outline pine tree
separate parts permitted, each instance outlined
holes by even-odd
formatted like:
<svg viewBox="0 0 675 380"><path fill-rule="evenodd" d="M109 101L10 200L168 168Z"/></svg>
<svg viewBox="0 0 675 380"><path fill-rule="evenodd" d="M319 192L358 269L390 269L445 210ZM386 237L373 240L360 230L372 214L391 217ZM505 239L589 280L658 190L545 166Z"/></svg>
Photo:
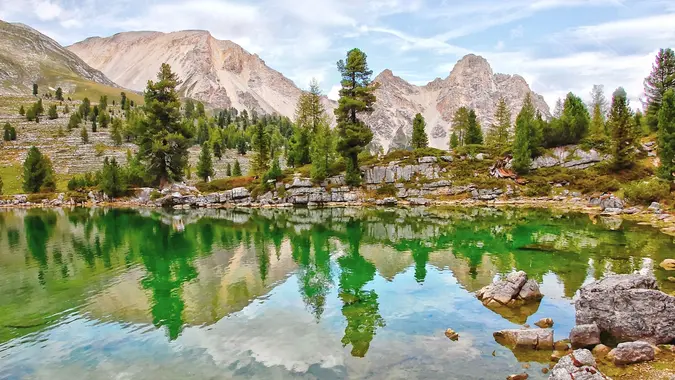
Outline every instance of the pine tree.
<svg viewBox="0 0 675 380"><path fill-rule="evenodd" d="M412 134L411 143L413 149L419 149L428 147L428 137L425 130L426 124L423 116L419 113L417 113L413 121L413 130Z"/></svg>
<svg viewBox="0 0 675 380"><path fill-rule="evenodd" d="M511 114L505 99L502 97L498 102L494 117L497 124L493 124L486 138L487 144L492 150L498 154L502 154L510 146Z"/></svg>
<svg viewBox="0 0 675 380"><path fill-rule="evenodd" d="M36 96L38 95L38 84L34 83L33 86L33 95Z"/></svg>
<svg viewBox="0 0 675 380"><path fill-rule="evenodd" d="M64 99L63 96L63 92L61 87L58 87L55 93L55 96L56 100L61 101L65 100Z"/></svg>
<svg viewBox="0 0 675 380"><path fill-rule="evenodd" d="M305 127L299 127L297 126L293 128L293 134L290 140L290 144L289 163L296 167L299 167L311 163L310 143L312 138L310 129Z"/></svg>
<svg viewBox="0 0 675 380"><path fill-rule="evenodd" d="M112 123L111 130L111 139L112 139L115 146L120 146L122 143L122 137L121 132L123 128L123 123L121 119L122 118L115 118Z"/></svg>
<svg viewBox="0 0 675 380"><path fill-rule="evenodd" d="M38 99L37 103L35 104L35 108L36 116L38 116L43 115L45 111L43 105L42 99Z"/></svg>
<svg viewBox="0 0 675 380"><path fill-rule="evenodd" d="M6 141L15 141L17 137L16 133L16 129L13 127L7 122L4 126L3 131L3 140Z"/></svg>
<svg viewBox="0 0 675 380"><path fill-rule="evenodd" d="M78 127L81 121L80 114L76 112L71 114L67 127L68 131L70 131Z"/></svg>
<svg viewBox="0 0 675 380"><path fill-rule="evenodd" d="M121 95L120 106L122 110L126 110L128 109L127 104L127 99L126 94L125 92L121 92Z"/></svg>
<svg viewBox="0 0 675 380"><path fill-rule="evenodd" d="M308 92L303 92L298 101L296 108L296 125L300 128L309 129L313 135L319 125L327 121L327 116L325 112L325 108L321 102L321 91L317 81L313 78L310 82Z"/></svg>
<svg viewBox="0 0 675 380"><path fill-rule="evenodd" d="M19 111L20 116L25 116L26 112L23 105L21 105Z"/></svg>
<svg viewBox="0 0 675 380"><path fill-rule="evenodd" d="M658 126L658 151L661 165L658 171L659 177L668 180L672 180L675 172L675 89L669 89L663 96L659 113Z"/></svg>
<svg viewBox="0 0 675 380"><path fill-rule="evenodd" d="M466 137L466 145L479 145L483 144L483 136L480 124L477 120L477 116L474 110L470 109L468 117L468 125Z"/></svg>
<svg viewBox="0 0 675 380"><path fill-rule="evenodd" d="M110 118L107 112L100 111L97 120L98 125L102 128L105 129L109 126Z"/></svg>
<svg viewBox="0 0 675 380"><path fill-rule="evenodd" d="M121 168L114 157L111 161L106 156L101 173L99 187L106 195L112 198L115 198L125 193L127 189L127 185Z"/></svg>
<svg viewBox="0 0 675 380"><path fill-rule="evenodd" d="M265 184L266 185L268 181L274 181L276 182L283 174L281 170L278 158L274 158L272 161L272 164L270 168L265 174L263 178L263 184Z"/></svg>
<svg viewBox="0 0 675 380"><path fill-rule="evenodd" d="M191 127L186 123L181 123L180 102L176 89L180 82L176 75L168 64L163 64L157 76L157 82L149 81L145 93L145 116L139 124L136 141L139 146L139 155L146 164L147 172L154 183L162 186L169 181L177 181L182 179L188 160L188 154L189 142L192 137Z"/></svg>
<svg viewBox="0 0 675 380"><path fill-rule="evenodd" d="M536 132L533 132L536 128L535 110L529 94L527 94L520 112L516 119L515 136L513 147L513 161L512 165L515 171L519 174L524 174L528 173L530 169L533 147L531 146L532 142L536 143Z"/></svg>
<svg viewBox="0 0 675 380"><path fill-rule="evenodd" d="M79 112L83 119L84 120L88 120L88 117L91 111L91 108L89 99L85 97L82 102L79 108Z"/></svg>
<svg viewBox="0 0 675 380"><path fill-rule="evenodd" d="M203 103L202 102L198 102L196 106L196 109L197 117L205 118L206 116L205 108Z"/></svg>
<svg viewBox="0 0 675 380"><path fill-rule="evenodd" d="M253 126L252 139L252 148L254 155L252 165L253 172L260 175L264 174L269 169L270 151L270 137L263 123L259 122Z"/></svg>
<svg viewBox="0 0 675 380"><path fill-rule="evenodd" d="M88 144L89 142L89 137L88 132L85 126L83 126L81 130L81 139L83 144Z"/></svg>
<svg viewBox="0 0 675 380"><path fill-rule="evenodd" d="M203 118L199 118L198 123L197 143L201 146L204 142L209 141L210 137L209 127L207 121Z"/></svg>
<svg viewBox="0 0 675 380"><path fill-rule="evenodd" d="M239 160L235 160L234 169L233 167L232 176L234 177L238 177L242 176L241 166L240 165Z"/></svg>
<svg viewBox="0 0 675 380"><path fill-rule="evenodd" d="M636 138L633 126L632 114L629 105L626 92L623 88L619 87L613 94L611 108L608 123L612 138L613 166L615 170L621 170L632 166L634 160L636 145Z"/></svg>
<svg viewBox="0 0 675 380"><path fill-rule="evenodd" d="M36 193L42 191L53 191L55 188L55 179L52 164L48 157L44 156L34 145L29 150L23 165L23 172L24 176L23 185L23 190L29 193Z"/></svg>
<svg viewBox="0 0 675 380"><path fill-rule="evenodd" d="M36 107L32 106L28 108L28 109L25 116L27 121L35 121L37 117L35 108Z"/></svg>
<svg viewBox="0 0 675 380"><path fill-rule="evenodd" d="M466 107L461 107L453 114L452 125L452 129L456 136L458 140L458 146L461 146L465 144L466 135L469 127L469 109Z"/></svg>
<svg viewBox="0 0 675 380"><path fill-rule="evenodd" d="M58 116L57 107L54 103L54 105L51 105L48 112L48 118L49 120L53 120L58 119Z"/></svg>
<svg viewBox="0 0 675 380"><path fill-rule="evenodd" d="M246 140L242 137L240 137L237 141L237 150L238 154L243 155L245 155L247 152L247 145Z"/></svg>
<svg viewBox="0 0 675 380"><path fill-rule="evenodd" d="M105 111L107 111L108 102L108 98L107 95L102 95L100 98L99 102L98 107L100 113L105 113Z"/></svg>
<svg viewBox="0 0 675 380"><path fill-rule="evenodd" d="M553 112L553 117L555 118L559 118L562 116L563 108L563 100L560 98L558 98L555 105Z"/></svg>
<svg viewBox="0 0 675 380"><path fill-rule="evenodd" d="M645 105L647 112L647 122L653 130L658 126L658 115L661 105L662 99L666 91L670 89L675 89L675 53L671 48L661 49L656 56L650 75L644 81L644 88L646 100Z"/></svg>
<svg viewBox="0 0 675 380"><path fill-rule="evenodd" d="M96 133L97 131L97 118L94 118L92 121L91 128L93 133Z"/></svg>
<svg viewBox="0 0 675 380"><path fill-rule="evenodd" d="M604 94L604 85L594 85L591 94L591 102L589 106L591 110L591 118L589 132L590 136L596 139L603 139L606 135L606 126L605 126L608 102L607 101Z"/></svg>
<svg viewBox="0 0 675 380"><path fill-rule="evenodd" d="M211 154L211 150L208 142L203 142L202 147L197 167L197 174L200 179L205 182L214 175L213 163Z"/></svg>
<svg viewBox="0 0 675 380"><path fill-rule="evenodd" d="M450 142L450 148L452 149L456 149L460 144L458 136L456 132L454 130L451 135Z"/></svg>
<svg viewBox="0 0 675 380"><path fill-rule="evenodd" d="M222 149L221 144L217 141L213 143L213 151L214 157L215 157L220 161L222 158Z"/></svg>
<svg viewBox="0 0 675 380"><path fill-rule="evenodd" d="M99 109L97 105L94 105L91 110L90 116L89 120L93 122L96 121L99 115Z"/></svg>
<svg viewBox="0 0 675 380"><path fill-rule="evenodd" d="M226 175L227 177L231 177L232 175L232 171L231 164L228 162L226 165Z"/></svg>
<svg viewBox="0 0 675 380"><path fill-rule="evenodd" d="M310 172L310 176L316 183L324 180L327 178L330 167L334 161L335 151L335 146L332 132L328 123L324 122L317 126L311 145L311 156L312 164Z"/></svg>
<svg viewBox="0 0 675 380"><path fill-rule="evenodd" d="M342 77L339 102L336 110L337 128L339 138L337 149L344 156L346 163L346 183L355 187L361 183L361 175L358 163L358 155L373 140L373 133L363 121L359 119L358 115L372 112L376 99L374 92L377 86L372 86L370 80L372 72L368 67L366 54L358 49L353 49L348 52L345 61L341 60L336 64Z"/></svg>

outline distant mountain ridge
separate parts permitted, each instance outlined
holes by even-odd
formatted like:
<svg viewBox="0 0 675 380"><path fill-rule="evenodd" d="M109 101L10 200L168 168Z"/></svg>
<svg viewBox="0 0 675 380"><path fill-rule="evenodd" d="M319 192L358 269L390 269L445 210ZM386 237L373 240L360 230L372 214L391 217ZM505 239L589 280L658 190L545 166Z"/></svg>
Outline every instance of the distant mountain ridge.
<svg viewBox="0 0 675 380"><path fill-rule="evenodd" d="M59 86L67 90L83 82L93 82L112 87L117 86L101 72L91 67L75 54L62 47L59 43L30 27L22 24L0 21L0 84L0 95L18 95L31 93L33 83L47 83L51 86Z"/></svg>

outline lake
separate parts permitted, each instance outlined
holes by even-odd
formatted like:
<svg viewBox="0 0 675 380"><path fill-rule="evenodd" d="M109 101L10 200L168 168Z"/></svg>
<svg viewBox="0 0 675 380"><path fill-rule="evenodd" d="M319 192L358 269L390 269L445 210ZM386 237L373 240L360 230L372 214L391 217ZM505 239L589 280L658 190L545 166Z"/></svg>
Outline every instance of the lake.
<svg viewBox="0 0 675 380"><path fill-rule="evenodd" d="M657 264L675 252L674 239L652 228L614 218L543 210L479 208L467 209L382 209L366 208L161 211L77 208L70 210L0 210L0 379L503 379L511 373L528 372L531 379L546 379L541 372L550 354L515 353L493 341L492 332L553 317L556 340L566 338L574 324L573 297L581 286L610 273L654 273L662 290L673 293L675 286ZM544 298L540 304L507 313L494 313L475 298L474 292L500 276L520 269L539 282ZM459 341L450 341L443 333L449 327L460 333Z"/></svg>

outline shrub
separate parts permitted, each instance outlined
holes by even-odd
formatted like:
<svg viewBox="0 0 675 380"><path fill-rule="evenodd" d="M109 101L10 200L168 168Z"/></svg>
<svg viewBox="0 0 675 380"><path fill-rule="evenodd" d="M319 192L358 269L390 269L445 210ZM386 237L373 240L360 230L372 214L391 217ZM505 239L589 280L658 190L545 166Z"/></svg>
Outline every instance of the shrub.
<svg viewBox="0 0 675 380"><path fill-rule="evenodd" d="M653 179L646 181L639 181L630 183L624 186L624 194L626 199L634 203L643 204L647 204L668 198L670 194L670 186L668 182L657 179Z"/></svg>
<svg viewBox="0 0 675 380"><path fill-rule="evenodd" d="M376 194L382 196L394 196L397 194L398 190L394 185L390 184L386 184L381 186L376 189Z"/></svg>
<svg viewBox="0 0 675 380"><path fill-rule="evenodd" d="M526 196L530 197L545 196L551 195L552 188L551 184L546 181L533 181L527 185L524 192Z"/></svg>
<svg viewBox="0 0 675 380"><path fill-rule="evenodd" d="M95 155L98 157L102 156L105 152L107 148L105 144L98 142L100 143L96 143L94 147Z"/></svg>

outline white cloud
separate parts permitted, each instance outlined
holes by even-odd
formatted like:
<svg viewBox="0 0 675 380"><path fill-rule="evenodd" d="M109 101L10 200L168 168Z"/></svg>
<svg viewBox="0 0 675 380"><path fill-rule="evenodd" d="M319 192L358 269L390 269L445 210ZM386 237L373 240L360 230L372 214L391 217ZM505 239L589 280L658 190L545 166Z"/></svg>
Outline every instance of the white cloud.
<svg viewBox="0 0 675 380"><path fill-rule="evenodd" d="M39 19L43 21L47 21L56 19L62 14L63 10L59 5L51 1L38 1L34 6L35 11Z"/></svg>
<svg viewBox="0 0 675 380"><path fill-rule="evenodd" d="M341 86L339 85L333 85L327 95L328 98L332 100L336 100L336 102L339 98L339 92L341 88Z"/></svg>

